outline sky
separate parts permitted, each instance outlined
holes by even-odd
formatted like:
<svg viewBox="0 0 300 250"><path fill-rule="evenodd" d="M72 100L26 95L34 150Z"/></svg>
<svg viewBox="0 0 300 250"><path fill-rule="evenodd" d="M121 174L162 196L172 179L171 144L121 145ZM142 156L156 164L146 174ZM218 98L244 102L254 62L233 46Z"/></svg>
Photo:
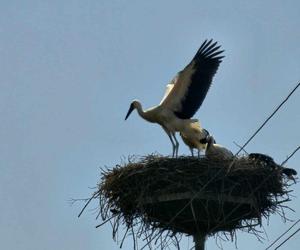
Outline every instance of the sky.
<svg viewBox="0 0 300 250"><path fill-rule="evenodd" d="M134 112L125 123L124 118L132 99L139 99L145 108L157 105L162 97L166 85L191 59L203 41L208 38L214 38L225 50L225 58L221 64L203 104L195 116L215 137L217 141L235 152L239 149L232 142L243 144L300 80L300 31L300 1L259 0L247 1L178 1L174 0L130 1L119 0L69 1L13 1L0 1L0 161L1 165L0 186L1 211L0 216L0 243L2 249L19 250L51 249L74 250L112 250L120 248L112 239L110 226L94 228L101 221L96 221L94 211L87 209L81 218L77 218L83 203L70 206L69 199L89 197L100 178L100 167L113 167L129 155L145 155L156 152L166 155L171 154L171 146L168 138L160 127L146 122ZM247 152L258 152L270 155L278 162L282 162L300 143L300 88L295 93L246 148ZM237 233L237 249L264 249L293 222L283 222L278 215L272 215L269 221L263 220L264 229L268 237L262 244L253 236L246 233ZM287 211L287 215L292 221L300 218L299 191L297 185L292 186L294 198L288 204L295 212ZM298 234L280 249L297 249L300 244L300 238ZM287 163L300 172L300 153ZM218 249L214 238L208 238L206 245L209 250ZM185 238L182 243L182 250L192 245L192 240ZM179 154L189 154L188 148L181 142ZM236 249L233 242L223 242L224 249ZM132 249L132 243L129 237L123 246L124 250ZM96 208L96 202L90 208Z"/></svg>

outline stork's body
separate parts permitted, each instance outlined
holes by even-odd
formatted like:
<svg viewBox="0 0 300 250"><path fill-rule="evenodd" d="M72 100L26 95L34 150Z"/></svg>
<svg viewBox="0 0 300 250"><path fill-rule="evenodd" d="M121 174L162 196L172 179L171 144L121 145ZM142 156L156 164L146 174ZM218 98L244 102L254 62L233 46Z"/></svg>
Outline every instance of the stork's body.
<svg viewBox="0 0 300 250"><path fill-rule="evenodd" d="M141 103L136 100L132 102L125 118L125 121L134 109L137 109L138 114L143 118L149 122L160 124L170 138L173 148L173 156L177 156L179 144L174 133L178 132L187 133L190 128L189 124L198 120L194 119L191 119L202 103L212 82L212 79L220 63L223 56L218 56L224 51L219 51L220 46L218 46L210 40L203 43L193 59L183 70L178 73L168 85L164 96L160 104L152 108L145 110L143 110Z"/></svg>
<svg viewBox="0 0 300 250"><path fill-rule="evenodd" d="M218 144L216 144L214 138L211 136L207 136L206 140L207 144L205 154L207 157L208 158L212 159L227 160L232 159L234 156L232 152L226 148Z"/></svg>
<svg viewBox="0 0 300 250"><path fill-rule="evenodd" d="M144 111L140 102L136 100L132 102L130 109L137 109L138 114L144 119L149 122L158 124L162 127L169 137L173 147L173 151L172 155L177 157L178 153L178 149L179 143L175 135L176 132L181 131L185 134L191 134L191 128L190 124L199 121L195 119L179 119L169 110L160 105L146 110Z"/></svg>
<svg viewBox="0 0 300 250"><path fill-rule="evenodd" d="M186 133L184 132L180 132L180 135L185 144L188 146L191 152L191 155L194 156L194 154L193 150L196 149L197 149L198 153L198 157L200 157L200 152L206 148L206 143L202 143L201 140L205 139L209 134L207 130L203 129L198 121L190 124L191 129Z"/></svg>

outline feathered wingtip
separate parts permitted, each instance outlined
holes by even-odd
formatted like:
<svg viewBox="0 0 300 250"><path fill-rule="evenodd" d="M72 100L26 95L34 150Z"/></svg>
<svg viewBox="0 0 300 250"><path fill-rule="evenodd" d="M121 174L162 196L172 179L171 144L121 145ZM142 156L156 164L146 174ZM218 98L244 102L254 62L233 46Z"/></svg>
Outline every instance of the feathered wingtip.
<svg viewBox="0 0 300 250"><path fill-rule="evenodd" d="M220 55L222 56L218 56L226 50L219 50L221 47L221 45L217 46L217 43L219 42L213 42L213 39L208 40L207 38L202 44L196 54L194 58L195 60L200 59L204 59L202 58L209 59L214 59L220 62L222 61L220 60L226 56Z"/></svg>

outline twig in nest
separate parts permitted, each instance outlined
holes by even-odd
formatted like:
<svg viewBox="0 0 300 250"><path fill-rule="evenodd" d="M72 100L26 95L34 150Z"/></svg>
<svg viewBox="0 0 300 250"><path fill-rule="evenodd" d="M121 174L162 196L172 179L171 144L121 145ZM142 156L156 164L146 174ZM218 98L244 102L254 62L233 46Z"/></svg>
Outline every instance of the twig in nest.
<svg viewBox="0 0 300 250"><path fill-rule="evenodd" d="M95 198L96 198L96 197L98 194L98 192L95 192L91 198L87 201L85 205L82 209L78 215L78 219L79 218L86 208L91 201Z"/></svg>

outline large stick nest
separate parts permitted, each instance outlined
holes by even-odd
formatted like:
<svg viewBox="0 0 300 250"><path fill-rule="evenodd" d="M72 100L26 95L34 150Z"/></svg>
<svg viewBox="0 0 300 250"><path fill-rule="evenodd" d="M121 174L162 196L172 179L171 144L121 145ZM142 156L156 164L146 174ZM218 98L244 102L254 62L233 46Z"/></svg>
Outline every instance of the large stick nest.
<svg viewBox="0 0 300 250"><path fill-rule="evenodd" d="M283 173L283 168L272 162L257 158L241 157L234 160L216 160L203 158L187 157L173 158L152 155L139 159L129 159L128 163L116 166L112 169L103 170L101 180L93 197L100 199L100 214L104 222L108 221L112 223L114 238L120 225L124 225L131 234L139 236L144 235L146 240L150 241L161 236L163 232L168 232L172 236L184 234L193 235L200 232L203 234L212 235L219 232L234 232L238 229L244 229L248 231L257 232L254 228L261 223L262 216L268 218L271 213L277 212L284 217L283 203L289 200L288 182L289 178Z"/></svg>

